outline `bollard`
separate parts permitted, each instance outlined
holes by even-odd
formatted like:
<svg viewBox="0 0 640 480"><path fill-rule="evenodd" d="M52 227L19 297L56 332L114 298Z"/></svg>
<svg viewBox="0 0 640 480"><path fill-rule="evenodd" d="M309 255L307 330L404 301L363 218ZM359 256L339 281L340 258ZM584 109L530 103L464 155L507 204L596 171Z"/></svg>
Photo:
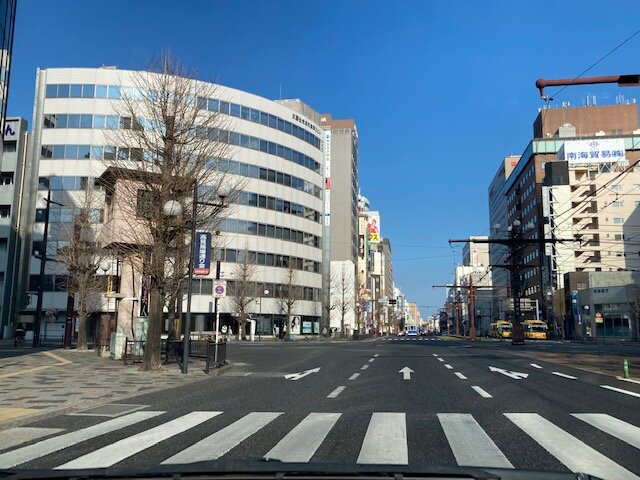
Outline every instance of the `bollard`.
<svg viewBox="0 0 640 480"><path fill-rule="evenodd" d="M623 361L623 364L624 378L627 379L629 378L629 370L628 359L625 358Z"/></svg>

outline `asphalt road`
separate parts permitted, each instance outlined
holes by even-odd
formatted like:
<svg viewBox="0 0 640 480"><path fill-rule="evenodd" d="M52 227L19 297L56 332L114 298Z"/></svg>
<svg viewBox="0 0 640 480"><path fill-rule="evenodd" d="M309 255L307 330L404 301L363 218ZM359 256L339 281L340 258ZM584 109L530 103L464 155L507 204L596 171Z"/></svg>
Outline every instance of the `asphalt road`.
<svg viewBox="0 0 640 480"><path fill-rule="evenodd" d="M305 464L358 465L380 464L424 468L447 466L511 468L566 472L579 471L613 479L640 479L640 385L606 376L538 360L538 352L573 348L550 343L515 348L505 343L470 343L426 338L397 338L363 342L327 343L277 343L229 344L228 356L235 365L223 375L192 384L186 389L173 389L128 399L121 412L78 412L45 419L0 436L0 468L30 469L143 468L165 465L173 469L195 464L214 467L237 461L247 468L256 468L279 461Z"/></svg>

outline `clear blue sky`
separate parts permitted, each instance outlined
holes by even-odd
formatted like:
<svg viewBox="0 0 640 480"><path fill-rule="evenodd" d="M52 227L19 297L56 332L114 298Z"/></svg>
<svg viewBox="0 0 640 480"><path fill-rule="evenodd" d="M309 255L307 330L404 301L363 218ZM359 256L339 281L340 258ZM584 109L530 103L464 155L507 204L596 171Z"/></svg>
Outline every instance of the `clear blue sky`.
<svg viewBox="0 0 640 480"><path fill-rule="evenodd" d="M220 83L270 98L278 98L281 83L283 98L300 98L320 112L331 112L335 118L355 118L359 129L361 190L382 215L381 234L391 239L396 283L419 305L441 305L445 294L431 285L451 281L454 262L459 260L460 247L449 249L447 239L488 233L487 187L504 155L521 153L531 138L531 125L541 104L534 83L536 78L574 77L640 27L640 4L638 0L607 2L587 0L558 2L450 0L432 1L280 1L148 0L70 1L19 0L12 68L9 114L31 118L36 67L54 67L116 65L122 68L142 68L149 57L168 47L185 63L197 66L204 77L216 79ZM640 73L640 34L589 72L589 75ZM575 87L564 91L556 100L581 104L586 94L597 94L599 103L612 102L619 90L615 87ZM640 96L640 88L621 89L628 97Z"/></svg>

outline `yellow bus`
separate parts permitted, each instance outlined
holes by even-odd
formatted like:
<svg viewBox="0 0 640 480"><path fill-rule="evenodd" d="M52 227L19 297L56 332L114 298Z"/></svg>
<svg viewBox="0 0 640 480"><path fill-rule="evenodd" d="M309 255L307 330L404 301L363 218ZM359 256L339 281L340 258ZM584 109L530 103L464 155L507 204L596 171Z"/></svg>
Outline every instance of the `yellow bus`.
<svg viewBox="0 0 640 480"><path fill-rule="evenodd" d="M547 339L548 328L545 322L541 320L526 320L522 322L523 324L526 339Z"/></svg>
<svg viewBox="0 0 640 480"><path fill-rule="evenodd" d="M497 338L511 338L512 330L512 323L507 321L501 320L498 321L490 324L491 330L491 336Z"/></svg>

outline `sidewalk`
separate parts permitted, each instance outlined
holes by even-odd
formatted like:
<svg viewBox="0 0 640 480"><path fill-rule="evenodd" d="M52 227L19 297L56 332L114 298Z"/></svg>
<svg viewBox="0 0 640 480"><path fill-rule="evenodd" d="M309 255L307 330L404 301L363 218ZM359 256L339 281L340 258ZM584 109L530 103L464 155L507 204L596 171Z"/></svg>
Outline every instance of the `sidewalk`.
<svg viewBox="0 0 640 480"><path fill-rule="evenodd" d="M126 365L122 362L100 357L93 351L83 351L56 349L0 358L0 430L56 411L79 410L117 400L122 400L136 395L180 386L214 376L216 371L208 375L203 372L204 360L190 359L188 375L183 375L178 364L174 363L165 366L165 372L141 372L139 364ZM0 347L6 354L12 354L5 349L12 348L5 345Z"/></svg>

